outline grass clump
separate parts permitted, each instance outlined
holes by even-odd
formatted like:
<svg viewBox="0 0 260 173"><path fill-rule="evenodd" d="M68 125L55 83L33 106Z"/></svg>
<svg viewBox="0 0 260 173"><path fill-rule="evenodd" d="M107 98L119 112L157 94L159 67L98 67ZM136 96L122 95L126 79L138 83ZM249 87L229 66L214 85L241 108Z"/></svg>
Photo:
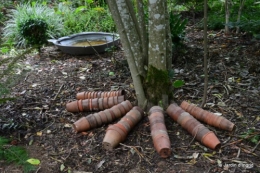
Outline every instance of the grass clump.
<svg viewBox="0 0 260 173"><path fill-rule="evenodd" d="M46 23L46 30L44 34L48 38L53 38L61 36L64 34L63 20L60 16L55 14L55 10L50 8L46 5L39 4L35 3L36 4L24 4L18 5L17 4L16 9L12 9L8 17L10 19L5 22L5 26L3 30L3 35L6 40L11 39L16 43L16 46L21 47L27 47L31 44L30 41L30 37L28 40L28 35L23 32L24 30L23 26L24 27L30 22L34 21L34 26L36 26L36 24L40 24L38 26L42 26L40 23ZM38 29L32 28L30 28L33 33L38 32L39 28ZM44 37L44 38L46 42L46 38ZM41 35L40 38L42 38ZM40 34L39 32L38 35Z"/></svg>

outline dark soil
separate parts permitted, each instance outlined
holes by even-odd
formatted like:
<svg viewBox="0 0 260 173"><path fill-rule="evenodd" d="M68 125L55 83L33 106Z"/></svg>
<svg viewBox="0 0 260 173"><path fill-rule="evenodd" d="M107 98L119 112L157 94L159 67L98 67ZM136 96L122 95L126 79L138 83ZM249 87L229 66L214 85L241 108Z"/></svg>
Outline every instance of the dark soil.
<svg viewBox="0 0 260 173"><path fill-rule="evenodd" d="M260 70L259 66L260 48L260 42L242 35L234 35L226 36L221 32L213 32L209 33L209 83L207 99L205 109L220 114L236 124L237 129L232 133L205 125L211 130L215 132L221 142L222 146L217 152L207 148L194 139L187 131L165 114L166 125L171 142L172 155L166 159L160 158L153 146L147 114L130 133L124 142L112 151L107 151L102 148L102 142L108 125L82 133L74 134L71 125L80 118L93 112L74 113L66 112L65 104L75 100L76 93L83 91L108 91L122 89L126 91L127 99L136 104L135 93L130 73L122 50L117 50L114 55L108 53L92 56L73 56L62 53L53 46L45 47L40 54L28 55L26 60L21 63L31 69L11 90L11 94L17 100L0 105L0 135L5 136L17 141L17 145L27 147L30 157L39 159L41 163L37 168L37 173L51 173L62 172L85 173L89 172L116 173L139 173L143 172L152 173L166 173L189 172L193 173L224 172L260 172L260 150L258 145L260 136L260 92ZM175 60L172 68L175 72L173 80L185 80L185 86L173 90L174 101L179 104L185 100L198 105L202 100L204 82L203 73L203 34L201 30L189 31L183 47L177 50L174 55ZM0 173L18 173L23 171L20 167L0 162ZM242 134L250 134L248 138L242 138ZM114 72L114 76L108 74Z"/></svg>

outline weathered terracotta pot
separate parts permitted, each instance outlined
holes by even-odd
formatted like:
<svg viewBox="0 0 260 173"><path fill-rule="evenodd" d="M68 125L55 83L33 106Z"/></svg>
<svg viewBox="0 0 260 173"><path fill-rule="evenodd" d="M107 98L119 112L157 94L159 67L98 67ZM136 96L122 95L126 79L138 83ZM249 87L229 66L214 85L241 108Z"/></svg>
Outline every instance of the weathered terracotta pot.
<svg viewBox="0 0 260 173"><path fill-rule="evenodd" d="M126 110L131 110L133 106L132 105L130 102L131 101L127 101L125 102L121 102L121 104L124 108Z"/></svg>
<svg viewBox="0 0 260 173"><path fill-rule="evenodd" d="M76 95L76 97L78 100L81 99L86 99L101 98L108 97L121 96L126 94L127 93L123 90L119 90L117 91L101 92L94 92L96 91L88 92L81 92Z"/></svg>
<svg viewBox="0 0 260 173"><path fill-rule="evenodd" d="M90 125L87 119L85 118L87 117L83 117L81 118L75 122L72 126L74 130L76 133L88 130L89 128L90 130Z"/></svg>
<svg viewBox="0 0 260 173"><path fill-rule="evenodd" d="M113 127L109 127L106 132L106 134L103 140L102 144L103 148L110 151L114 149L119 143L124 141L125 137L124 132L123 133L120 129Z"/></svg>
<svg viewBox="0 0 260 173"><path fill-rule="evenodd" d="M180 107L176 105L178 104L170 104L167 109L166 111L171 118L175 121L177 121L177 119L179 118L179 114L180 115L184 112L186 112Z"/></svg>
<svg viewBox="0 0 260 173"><path fill-rule="evenodd" d="M161 135L158 135L154 137L153 136L153 141L155 141L157 142L154 142L154 146L159 155L163 158L166 158L170 156L172 151L171 152L171 147L169 137L165 137L167 136L165 135L159 134Z"/></svg>
<svg viewBox="0 0 260 173"><path fill-rule="evenodd" d="M143 115L143 110L140 108L138 108L134 107L122 118L121 118L119 122L115 124L108 127L107 132L103 140L103 145L104 149L109 150L111 150L117 146L120 142L124 141L126 137L129 132L141 119ZM131 106L133 105L128 105L128 109ZM121 103L125 103L127 102L123 102Z"/></svg>
<svg viewBox="0 0 260 173"><path fill-rule="evenodd" d="M180 124L185 129L193 136L194 136L196 140L200 141L202 144L211 149L219 149L219 148L221 145L220 141L218 139L213 132L212 132L193 117L193 116L186 112L178 111L174 111L175 108L179 110L178 106L176 104L174 105L169 105L172 107L169 109L167 109L167 114ZM212 140L209 139L211 138ZM174 116L173 114L174 112Z"/></svg>
<svg viewBox="0 0 260 173"><path fill-rule="evenodd" d="M88 121L90 125L90 129L91 127L92 129L97 127L97 122L94 116L92 115L94 114L89 114L91 115L86 116L86 118Z"/></svg>
<svg viewBox="0 0 260 173"><path fill-rule="evenodd" d="M171 147L169 138L165 124L164 119L163 109L162 108L158 106L153 106L149 111L149 120L150 124L151 134L153 141L154 146L156 150L162 158L165 158L170 156L171 154Z"/></svg>
<svg viewBox="0 0 260 173"><path fill-rule="evenodd" d="M98 113L94 113L93 115L97 123L97 127L101 126L103 123L101 118L99 114Z"/></svg>
<svg viewBox="0 0 260 173"><path fill-rule="evenodd" d="M219 140L214 133L214 132L211 131L209 132L202 137L201 142L203 144L207 147L213 150L217 150L220 149L221 145L220 141Z"/></svg>
<svg viewBox="0 0 260 173"><path fill-rule="evenodd" d="M97 98L91 99L77 100L66 104L66 107L67 111L72 112L92 111L95 111L107 109L113 107L113 106L118 104L124 101L124 96L117 96L113 97ZM129 108L128 107L128 112L131 108L133 107ZM128 104L128 102L127 102L123 104ZM123 109L122 107L121 109Z"/></svg>
<svg viewBox="0 0 260 173"><path fill-rule="evenodd" d="M212 113L202 109L196 106L185 101L183 101L180 106L185 110L188 112L189 112L197 119L202 121L212 126L225 130L229 131L233 131L235 129L235 125L231 122L222 116L221 118L218 116Z"/></svg>
<svg viewBox="0 0 260 173"><path fill-rule="evenodd" d="M99 114L103 124L105 124L109 123L109 121L107 117L107 116L104 111L101 111L97 113Z"/></svg>

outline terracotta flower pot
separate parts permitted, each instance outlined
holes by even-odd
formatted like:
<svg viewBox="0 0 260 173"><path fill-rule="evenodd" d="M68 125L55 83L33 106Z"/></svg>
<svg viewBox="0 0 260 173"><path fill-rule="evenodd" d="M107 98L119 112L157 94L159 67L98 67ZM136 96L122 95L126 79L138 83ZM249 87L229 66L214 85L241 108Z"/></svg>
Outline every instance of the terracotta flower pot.
<svg viewBox="0 0 260 173"><path fill-rule="evenodd" d="M103 140L102 145L105 150L109 150L110 151L114 149L118 144L124 140L122 136L119 131L112 129L114 128L109 128L111 129L107 129L105 136Z"/></svg>
<svg viewBox="0 0 260 173"><path fill-rule="evenodd" d="M87 117L83 117L81 118L75 122L74 122L72 126L74 130L76 133L89 130L90 129L90 125L87 119L85 118Z"/></svg>
<svg viewBox="0 0 260 173"><path fill-rule="evenodd" d="M153 140L154 146L157 152L162 158L166 158L170 156L171 154L171 146L169 138L164 135L158 135L154 137L153 136Z"/></svg>
<svg viewBox="0 0 260 173"><path fill-rule="evenodd" d="M107 109L103 111L106 115L108 122L108 123L113 122L113 118L109 110L110 109Z"/></svg>
<svg viewBox="0 0 260 173"><path fill-rule="evenodd" d="M212 132L193 117L193 116L186 112L178 111L174 111L175 108L179 109L177 105L169 105L172 107L169 109L167 109L167 113L172 115L172 112L176 113L175 114L182 112L182 113L177 115L171 116L175 121L177 120L178 123L192 135L196 138L195 139L199 141L206 146L212 149L218 149L221 144L213 132ZM195 108L191 109L191 108L188 110L192 110ZM212 138L212 142L210 139L208 138Z"/></svg>
<svg viewBox="0 0 260 173"><path fill-rule="evenodd" d="M105 124L109 123L109 121L107 117L107 116L104 111L101 111L97 113L99 114L103 124Z"/></svg>
<svg viewBox="0 0 260 173"><path fill-rule="evenodd" d="M77 93L76 97L78 100L81 99L86 99L101 98L108 97L121 96L126 94L127 93L123 90L119 90L117 91L101 92L93 92L95 91L89 92L83 92Z"/></svg>
<svg viewBox="0 0 260 173"><path fill-rule="evenodd" d="M122 104L117 104L116 106L120 111L122 115L125 115L127 112L124 108ZM128 109L128 111L129 111L129 110Z"/></svg>
<svg viewBox="0 0 260 173"><path fill-rule="evenodd" d="M129 109L130 110L131 110L133 106L132 105L130 102L131 101L126 100L126 101L120 103L128 113ZM128 110L128 111L127 111L127 110Z"/></svg>
<svg viewBox="0 0 260 173"><path fill-rule="evenodd" d="M112 111L113 111L114 114L116 118L120 118L122 115L118 107L119 106L115 106L109 109Z"/></svg>
<svg viewBox="0 0 260 173"><path fill-rule="evenodd" d="M99 114L97 113L95 113L91 116L95 116L94 117L97 123L97 127L100 127L103 123L101 118Z"/></svg>
<svg viewBox="0 0 260 173"><path fill-rule="evenodd" d="M78 103L78 101L73 101L71 102L66 104L66 110L69 112L79 112Z"/></svg>
<svg viewBox="0 0 260 173"><path fill-rule="evenodd" d="M153 106L149 111L149 118L151 133L155 149L159 154L161 157L165 158L170 156L171 154L171 147L169 138L165 124L164 119L163 109L162 108L158 106Z"/></svg>
<svg viewBox="0 0 260 173"><path fill-rule="evenodd" d="M91 115L86 116L86 120L87 119L89 123L91 128L96 128L97 126L97 122L94 116L92 115L94 114L89 114Z"/></svg>
<svg viewBox="0 0 260 173"><path fill-rule="evenodd" d="M143 114L143 110L140 108L134 108L129 111L118 123L117 123L108 127L106 134L103 140L103 145L104 149L109 150L111 150L117 146L120 142L124 141L126 137L129 132L138 122L137 120L139 120L142 118ZM115 107L115 106L110 109L112 110L117 110L121 113L119 110L120 109L114 109ZM116 114L117 114L117 112L113 112Z"/></svg>
<svg viewBox="0 0 260 173"><path fill-rule="evenodd" d="M148 113L148 115L150 115L156 112L163 112L163 108L159 106L154 106L152 107L151 107Z"/></svg>
<svg viewBox="0 0 260 173"><path fill-rule="evenodd" d="M108 97L104 97L106 98L103 98L103 107L104 109L108 109L109 108L108 103Z"/></svg>
<svg viewBox="0 0 260 173"><path fill-rule="evenodd" d="M124 130L125 128L128 134L132 128L128 121L122 120L122 119L116 124L119 124L123 126L124 128Z"/></svg>
<svg viewBox="0 0 260 173"><path fill-rule="evenodd" d="M130 116L125 116L120 119L124 121L126 121L129 125L131 130L135 125L136 123L135 122L137 121Z"/></svg>
<svg viewBox="0 0 260 173"><path fill-rule="evenodd" d="M167 109L166 111L169 116L175 121L177 121L177 119L179 118L179 114L180 115L184 112L185 112L183 109L178 106L176 105L178 104L170 104Z"/></svg>
<svg viewBox="0 0 260 173"><path fill-rule="evenodd" d="M216 150L220 149L221 145L221 144L219 140L214 133L210 131L211 132L209 132L202 137L201 142L203 144L207 147L211 149Z"/></svg>
<svg viewBox="0 0 260 173"><path fill-rule="evenodd" d="M221 123L218 121L216 120L219 120L218 116L212 113L202 109L196 106L185 101L184 100L181 104L181 107L188 112L190 111L191 114L197 119L202 121L212 126L225 130L229 131L233 131L235 129L235 125L231 122L222 116L223 120L220 121L223 122ZM225 125L221 124L224 122Z"/></svg>

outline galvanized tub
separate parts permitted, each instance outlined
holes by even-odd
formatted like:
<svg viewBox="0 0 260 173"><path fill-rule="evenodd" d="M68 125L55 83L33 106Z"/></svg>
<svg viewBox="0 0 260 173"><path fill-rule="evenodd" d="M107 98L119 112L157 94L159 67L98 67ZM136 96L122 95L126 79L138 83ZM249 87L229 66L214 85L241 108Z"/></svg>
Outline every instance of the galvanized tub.
<svg viewBox="0 0 260 173"><path fill-rule="evenodd" d="M81 32L83 33L79 33L68 36L62 37L58 39L53 39L47 40L57 46L62 52L67 53L73 55L89 55L94 54L101 53L105 52L107 48L111 48L112 46L116 46L118 45L120 41L119 36L118 34L102 32Z"/></svg>

